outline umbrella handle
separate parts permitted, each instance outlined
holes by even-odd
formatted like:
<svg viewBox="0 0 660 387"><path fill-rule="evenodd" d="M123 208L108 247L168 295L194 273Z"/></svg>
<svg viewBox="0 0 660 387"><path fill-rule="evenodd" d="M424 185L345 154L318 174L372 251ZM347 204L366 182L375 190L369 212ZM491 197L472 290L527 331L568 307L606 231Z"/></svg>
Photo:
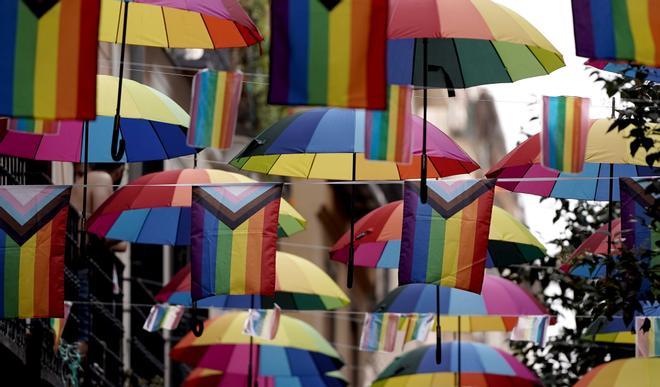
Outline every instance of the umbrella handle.
<svg viewBox="0 0 660 387"><path fill-rule="evenodd" d="M122 160L125 152L125 143L124 139L119 137L119 127L120 117L117 115L115 115L113 131L112 136L111 151L111 155L114 161L118 162Z"/></svg>
<svg viewBox="0 0 660 387"><path fill-rule="evenodd" d="M201 337L203 333L204 329L204 325L202 321L198 319L198 314L197 303L193 302L191 311L193 322L191 330L194 336L197 337Z"/></svg>

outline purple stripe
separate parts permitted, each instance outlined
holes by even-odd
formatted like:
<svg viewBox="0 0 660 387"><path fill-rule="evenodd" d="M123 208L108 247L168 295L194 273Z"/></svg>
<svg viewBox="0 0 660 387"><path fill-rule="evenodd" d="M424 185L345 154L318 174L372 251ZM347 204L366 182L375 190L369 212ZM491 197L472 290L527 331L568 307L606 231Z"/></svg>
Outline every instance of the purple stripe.
<svg viewBox="0 0 660 387"><path fill-rule="evenodd" d="M591 8L590 6L591 2L590 0L572 0L573 16L574 32L576 47L576 53L578 56L589 57L595 57L595 52Z"/></svg>
<svg viewBox="0 0 660 387"><path fill-rule="evenodd" d="M413 188L408 185L413 183L406 182L404 190L404 206L401 247L399 265L399 285L409 283L412 279L412 270L414 250L415 216L417 211L418 201L418 196Z"/></svg>
<svg viewBox="0 0 660 387"><path fill-rule="evenodd" d="M269 102L274 104L286 102L289 94L289 63L290 49L288 40L289 12L289 0L278 0L271 3L271 37L270 60L270 75ZM278 70L277 74L273 71Z"/></svg>
<svg viewBox="0 0 660 387"><path fill-rule="evenodd" d="M202 279L203 271L202 271L204 228L204 216L205 210L200 204L196 203L193 198L191 209L191 278L191 295L193 300L203 298Z"/></svg>

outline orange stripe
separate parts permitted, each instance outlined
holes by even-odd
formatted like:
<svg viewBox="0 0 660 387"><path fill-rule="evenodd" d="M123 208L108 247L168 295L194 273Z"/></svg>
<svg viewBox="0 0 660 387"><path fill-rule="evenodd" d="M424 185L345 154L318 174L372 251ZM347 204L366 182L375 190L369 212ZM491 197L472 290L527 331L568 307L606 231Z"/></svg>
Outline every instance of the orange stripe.
<svg viewBox="0 0 660 387"><path fill-rule="evenodd" d="M471 278L474 262L474 247L476 234L477 214L479 200L478 199L462 209L460 213L461 217L460 245L457 260L458 260L456 278L456 287L470 289Z"/></svg>
<svg viewBox="0 0 660 387"><path fill-rule="evenodd" d="M262 237L264 230L265 210L261 209L248 220L248 234L249 232L248 241L246 263L246 272L245 276L246 280L246 294L256 294L261 292L262 241Z"/></svg>
<svg viewBox="0 0 660 387"><path fill-rule="evenodd" d="M223 119L222 123L220 143L218 148L228 148L232 145L230 143L228 144L229 133L231 129L231 108L233 103L232 99L233 95L232 91L234 86L235 80L235 74L228 72L227 77L225 84L225 89L223 103Z"/></svg>
<svg viewBox="0 0 660 387"><path fill-rule="evenodd" d="M397 107L397 125L396 148L396 161L405 159L406 148L404 138L405 128L406 110L406 106L408 103L408 88L404 86L397 87L399 95L398 99L399 103Z"/></svg>
<svg viewBox="0 0 660 387"><path fill-rule="evenodd" d="M349 65L350 70L348 92L348 100L349 106L365 106L367 102L367 75L368 69L366 65L368 62L366 56L368 52L368 40L370 27L369 23L364 21L370 21L371 1L359 0L352 0L351 21L351 43Z"/></svg>
<svg viewBox="0 0 660 387"><path fill-rule="evenodd" d="M50 272L49 274L50 262L51 234L52 222L48 222L36 235L36 243L34 277L34 291L33 295L34 299L33 303L34 315L40 317L47 317L49 314L49 288Z"/></svg>
<svg viewBox="0 0 660 387"><path fill-rule="evenodd" d="M61 2L60 22L57 77L57 116L75 117L77 112L76 95L78 89L80 42L82 38L80 29L81 23L81 2L85 0L70 0ZM62 16L67 15L66 19Z"/></svg>
<svg viewBox="0 0 660 387"><path fill-rule="evenodd" d="M581 118L583 113L582 110L582 98L572 98L573 106L573 113L572 132L571 134L572 138L571 161L571 171L577 172L581 170L579 152L580 154L581 142Z"/></svg>

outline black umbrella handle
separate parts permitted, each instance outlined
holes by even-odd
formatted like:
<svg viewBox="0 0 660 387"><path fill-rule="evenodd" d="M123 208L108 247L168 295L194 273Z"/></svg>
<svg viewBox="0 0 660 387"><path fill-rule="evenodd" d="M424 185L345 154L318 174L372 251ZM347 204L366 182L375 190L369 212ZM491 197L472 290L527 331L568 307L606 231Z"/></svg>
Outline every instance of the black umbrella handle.
<svg viewBox="0 0 660 387"><path fill-rule="evenodd" d="M194 336L197 337L201 337L203 333L204 329L204 325L202 321L198 319L198 314L197 303L193 302L191 311L193 322L191 330Z"/></svg>
<svg viewBox="0 0 660 387"><path fill-rule="evenodd" d="M111 155L114 161L118 162L121 161L125 153L125 143L124 139L119 137L120 116L116 114L115 118L112 136L111 149Z"/></svg>
<svg viewBox="0 0 660 387"><path fill-rule="evenodd" d="M125 151L125 140L119 138L121 104L123 84L124 62L126 46L127 30L128 21L129 3L128 1L124 1L123 14L123 22L122 35L118 84L116 108L116 113L115 113L111 147L111 154L112 158L115 162L119 162L123 158Z"/></svg>
<svg viewBox="0 0 660 387"><path fill-rule="evenodd" d="M436 364L441 364L442 362L441 344L442 344L442 336L440 320L440 285L436 285L436 341L435 360Z"/></svg>

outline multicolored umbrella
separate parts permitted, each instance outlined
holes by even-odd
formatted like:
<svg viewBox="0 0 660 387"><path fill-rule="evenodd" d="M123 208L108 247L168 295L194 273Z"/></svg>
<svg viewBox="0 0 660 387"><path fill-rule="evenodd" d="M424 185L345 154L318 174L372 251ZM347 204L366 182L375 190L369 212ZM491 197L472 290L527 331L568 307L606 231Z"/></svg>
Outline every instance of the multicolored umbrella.
<svg viewBox="0 0 660 387"><path fill-rule="evenodd" d="M477 164L452 140L437 128L432 127L426 140L422 130L423 124L419 117L413 117L413 162L407 165L381 161L369 161L364 157L365 119L365 110L317 108L288 116L262 132L242 151L229 163L239 169L267 174L306 178L342 180L399 180L419 177L420 155L422 145L428 143L431 177L442 177L468 173L480 168ZM354 238L350 238L347 282L348 288L352 287L353 277L353 242ZM350 235L354 236L353 209L353 200L349 204L349 211L351 218Z"/></svg>
<svg viewBox="0 0 660 387"><path fill-rule="evenodd" d="M516 325L518 316L536 316L549 314L547 309L531 294L516 284L506 279L492 275L486 274L484 278L482 294L478 294L452 288L440 287L440 306L441 324L444 329L451 332L468 332L509 331ZM436 285L428 284L407 284L399 287L390 292L375 308L373 312L384 313L436 313Z"/></svg>
<svg viewBox="0 0 660 387"><path fill-rule="evenodd" d="M373 210L356 222L355 227L356 238L355 245L355 265L367 267L386 268L398 268L403 217L403 201L396 201ZM497 206L493 207L489 239L487 267L500 267L514 264L527 263L545 256L545 246L532 235L530 231L510 214ZM346 232L335 244L330 251L330 258L336 261L347 262L350 236Z"/></svg>
<svg viewBox="0 0 660 387"><path fill-rule="evenodd" d="M498 178L498 185L510 191L537 195L547 197L598 201L619 200L619 184L612 184L611 196L609 187L611 178L645 176L655 176L660 174L660 160L655 165L655 169L646 165L646 151L641 147L634 157L630 155L630 143L633 139L615 131L607 132L613 121L605 118L593 121L589 131L585 157L586 161L583 172L576 174L562 173L542 167L540 161L540 135L533 136L511 151L486 174L489 178Z"/></svg>
<svg viewBox="0 0 660 387"><path fill-rule="evenodd" d="M576 276L588 278L599 278L605 275L606 269L604 264L600 264L596 267L592 267L588 264L580 262L581 258L587 254L598 255L605 256L609 254L618 255L621 248L621 219L617 218L612 221L611 228L611 238L608 229L608 224L603 225L593 234L586 238L561 267L561 270ZM607 247L611 239L611 249Z"/></svg>
<svg viewBox="0 0 660 387"><path fill-rule="evenodd" d="M129 241L135 243L146 243L170 245L190 245L190 212L192 196L192 189L194 185L227 183L234 182L253 182L254 180L239 174L219 170L201 169L181 169L152 173L141 177L117 190L90 218L88 225L88 231L105 238ZM280 236L290 236L304 229L306 221L286 200L282 200L280 205L279 232Z"/></svg>
<svg viewBox="0 0 660 387"><path fill-rule="evenodd" d="M137 162L166 159L195 154L195 149L186 145L186 133L190 118L183 108L166 95L146 85L126 79L122 92L125 101L122 105L120 133L126 144L126 153L120 162ZM8 122L3 119L0 123L0 154L36 160L80 162L85 162L85 141L84 123L80 121L59 121L59 133L48 135L41 135L4 130ZM116 106L115 98L118 91L118 78L105 75L97 75L97 119L89 122L89 141L88 162L114 162L109 150L112 136Z"/></svg>
<svg viewBox="0 0 660 387"><path fill-rule="evenodd" d="M388 29L388 82L396 84L411 84L423 87L423 132L426 137L427 108L428 102L427 91L428 87L448 88L450 97L454 95L453 89L494 83L511 82L521 79L547 74L564 66L562 55L535 27L513 11L489 0L464 0L456 1L444 0L420 2L405 0L392 0L390 4L390 13ZM426 161L421 166L421 201L426 204ZM426 147L422 148L422 159L426 159Z"/></svg>
<svg viewBox="0 0 660 387"><path fill-rule="evenodd" d="M329 372L324 375L314 376L260 376L256 378L257 385L261 387L287 387L291 386L304 387L343 387L347 385L347 382L339 372ZM247 375L226 373L221 371L203 368L195 368L187 376L182 385L184 387L229 387L246 385L247 381Z"/></svg>
<svg viewBox="0 0 660 387"><path fill-rule="evenodd" d="M129 7L127 2L115 0L102 0L99 33L99 40L114 43L122 43L124 7L129 8L130 19L127 25L126 36L126 44L172 48L201 48L208 49L238 47L245 47L261 42L263 38L252 21L236 0L199 0L195 1L179 0L132 0Z"/></svg>
<svg viewBox="0 0 660 387"><path fill-rule="evenodd" d="M478 343L465 343L459 344L452 342L441 345L442 358L445 360L440 364L435 363L435 346L431 345L423 346L408 352L399 357L387 366L378 376L372 385L374 387L406 387L429 386L451 386L455 385L476 387L497 386L511 386L521 387L542 385L537 376L513 356L497 348Z"/></svg>
<svg viewBox="0 0 660 387"><path fill-rule="evenodd" d="M642 74L638 73L642 72L645 77L645 80L651 81L656 83L660 83L660 69L652 67L634 65L624 62L615 62L604 60L589 59L585 64L604 71L620 74L628 78L635 79Z"/></svg>
<svg viewBox="0 0 660 387"><path fill-rule="evenodd" d="M287 376L318 375L337 370L344 364L341 358L334 348L310 325L300 320L286 316L281 316L277 333L273 340L267 340L242 334L244 323L247 317L247 312L228 312L219 317L206 321L203 335L197 338L190 332L175 346L170 355L175 360L197 367L208 368L235 373L251 372L246 365L249 361L250 341L254 341L253 359L260 376Z"/></svg>
<svg viewBox="0 0 660 387"><path fill-rule="evenodd" d="M631 386L640 387L650 387L657 386L658 380L660 380L660 358L629 358L617 360L602 364L594 368L582 377L573 387L598 387L602 386L613 387L627 387Z"/></svg>
<svg viewBox="0 0 660 387"><path fill-rule="evenodd" d="M245 308L272 309L274 302L282 309L295 310L333 310L346 306L350 302L348 297L326 273L313 263L296 255L278 251L276 258L276 292L274 297L241 295L226 295L210 297L197 302L197 306L201 308L213 307L224 308ZM188 306L192 305L190 292L191 288L190 265L183 268L172 279L155 297L158 302Z"/></svg>
<svg viewBox="0 0 660 387"><path fill-rule="evenodd" d="M604 317L599 318L590 325L582 336L582 339L590 341L620 344L635 344L634 321L630 324L626 325L621 315L616 315L610 320ZM642 313L636 314L636 316L660 316L660 303L642 302Z"/></svg>

